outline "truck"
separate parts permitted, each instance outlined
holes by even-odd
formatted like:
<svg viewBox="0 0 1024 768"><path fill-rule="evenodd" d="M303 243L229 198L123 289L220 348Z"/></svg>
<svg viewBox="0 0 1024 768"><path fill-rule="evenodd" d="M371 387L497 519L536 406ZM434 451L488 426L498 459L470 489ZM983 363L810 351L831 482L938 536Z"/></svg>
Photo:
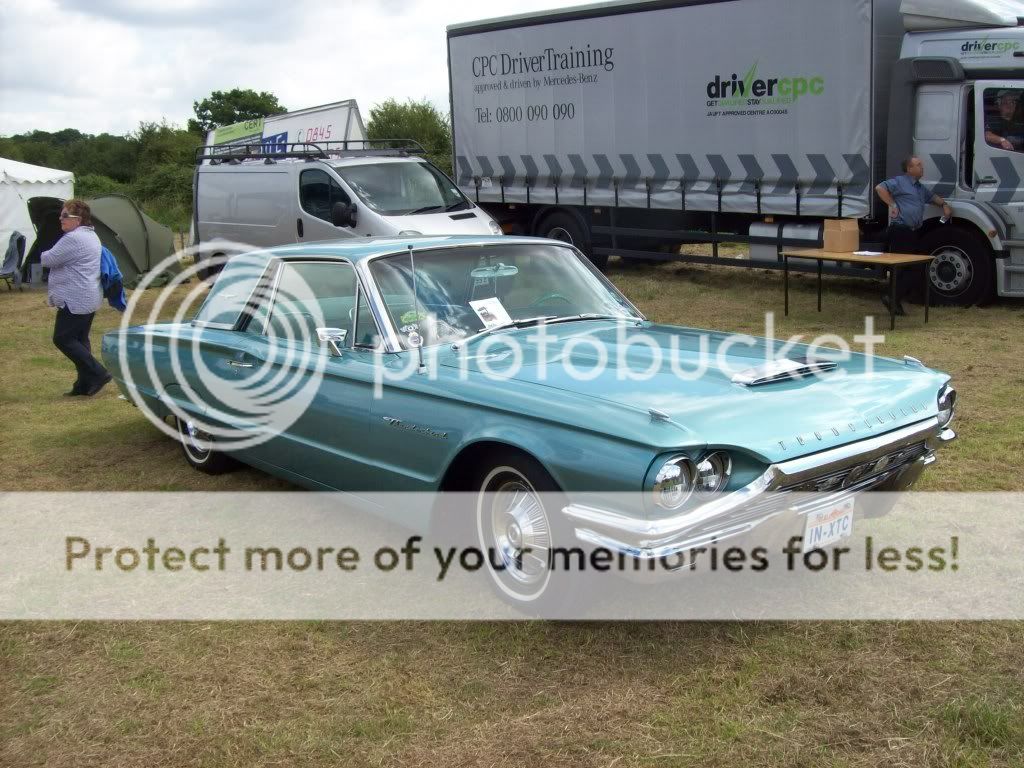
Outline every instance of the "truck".
<svg viewBox="0 0 1024 768"><path fill-rule="evenodd" d="M416 141L396 139L368 140L356 103L350 100L219 128L208 133L206 144L196 150L193 184L192 238L199 275L205 279L215 276L227 258L247 250L287 244L371 237L419 236L425 234L503 234L498 224L476 204L466 197L446 174L421 156L426 153Z"/></svg>
<svg viewBox="0 0 1024 768"><path fill-rule="evenodd" d="M928 269L933 302L970 305L997 295L1024 297L1024 130L1014 133L1024 114L1024 6L1002 0L627 0L448 26L447 40L456 181L465 194L491 213L506 232L540 235L572 242L602 268L609 257L781 268L783 248L821 246L826 219L856 220L861 248L882 250L889 213L873 188L901 171L901 163L914 154L924 161L924 182L953 205L953 219L943 223L941 208L930 207L921 231L921 248L935 256ZM748 258L727 258L718 252L721 242L749 243ZM710 255L680 253L686 243L711 243ZM839 263L834 272L864 275L864 270Z"/></svg>

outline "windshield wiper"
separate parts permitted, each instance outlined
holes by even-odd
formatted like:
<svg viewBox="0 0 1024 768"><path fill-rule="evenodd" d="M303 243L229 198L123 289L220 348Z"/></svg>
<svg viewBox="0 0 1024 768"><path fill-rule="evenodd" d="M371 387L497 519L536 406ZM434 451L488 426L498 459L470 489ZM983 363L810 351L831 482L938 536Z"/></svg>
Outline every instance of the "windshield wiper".
<svg viewBox="0 0 1024 768"><path fill-rule="evenodd" d="M483 329L477 333L453 343L451 348L457 350L462 346L476 339L497 331L523 328L548 322L557 318L554 316L536 316L538 317L527 318L516 320L506 323Z"/></svg>
<svg viewBox="0 0 1024 768"><path fill-rule="evenodd" d="M426 206L409 211L406 215L413 215L425 213L435 211L445 210L445 207L442 205L429 205L431 206Z"/></svg>
<svg viewBox="0 0 1024 768"><path fill-rule="evenodd" d="M584 313L576 315L558 317L548 320L547 323L551 324L576 321L585 320L615 320L638 321L638 318L620 315L593 313Z"/></svg>
<svg viewBox="0 0 1024 768"><path fill-rule="evenodd" d="M462 200L447 206L445 209L446 212L451 212L457 210L463 209L464 206L467 210L470 206L467 200Z"/></svg>

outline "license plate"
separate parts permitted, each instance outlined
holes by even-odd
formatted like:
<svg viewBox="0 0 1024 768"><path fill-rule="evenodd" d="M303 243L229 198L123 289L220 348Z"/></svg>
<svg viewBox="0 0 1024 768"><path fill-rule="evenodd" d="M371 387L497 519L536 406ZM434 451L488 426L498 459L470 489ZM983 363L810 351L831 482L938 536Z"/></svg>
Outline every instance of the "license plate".
<svg viewBox="0 0 1024 768"><path fill-rule="evenodd" d="M828 546L852 535L854 502L852 498L827 508L808 514L806 521L803 539L803 551L806 552Z"/></svg>

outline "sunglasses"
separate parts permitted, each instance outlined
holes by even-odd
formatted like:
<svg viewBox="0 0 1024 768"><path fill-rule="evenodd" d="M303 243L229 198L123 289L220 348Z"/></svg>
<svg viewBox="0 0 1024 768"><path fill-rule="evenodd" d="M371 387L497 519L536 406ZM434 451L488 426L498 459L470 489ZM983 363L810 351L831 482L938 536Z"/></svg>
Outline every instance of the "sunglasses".
<svg viewBox="0 0 1024 768"><path fill-rule="evenodd" d="M77 215L73 215L65 212L62 212L59 216L60 219L80 219L81 217Z"/></svg>

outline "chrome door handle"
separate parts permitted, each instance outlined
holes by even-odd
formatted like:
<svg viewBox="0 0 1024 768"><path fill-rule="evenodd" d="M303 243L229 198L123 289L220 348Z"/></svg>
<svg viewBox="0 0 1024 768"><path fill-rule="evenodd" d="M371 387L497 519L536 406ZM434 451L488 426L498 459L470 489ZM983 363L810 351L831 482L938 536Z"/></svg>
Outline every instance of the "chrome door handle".
<svg viewBox="0 0 1024 768"><path fill-rule="evenodd" d="M247 363L234 360L229 360L228 363L230 366L238 368L253 368L255 364L251 363Z"/></svg>
<svg viewBox="0 0 1024 768"><path fill-rule="evenodd" d="M994 177L990 176L986 176L984 177L980 177L976 180L978 184L996 184L998 180Z"/></svg>

